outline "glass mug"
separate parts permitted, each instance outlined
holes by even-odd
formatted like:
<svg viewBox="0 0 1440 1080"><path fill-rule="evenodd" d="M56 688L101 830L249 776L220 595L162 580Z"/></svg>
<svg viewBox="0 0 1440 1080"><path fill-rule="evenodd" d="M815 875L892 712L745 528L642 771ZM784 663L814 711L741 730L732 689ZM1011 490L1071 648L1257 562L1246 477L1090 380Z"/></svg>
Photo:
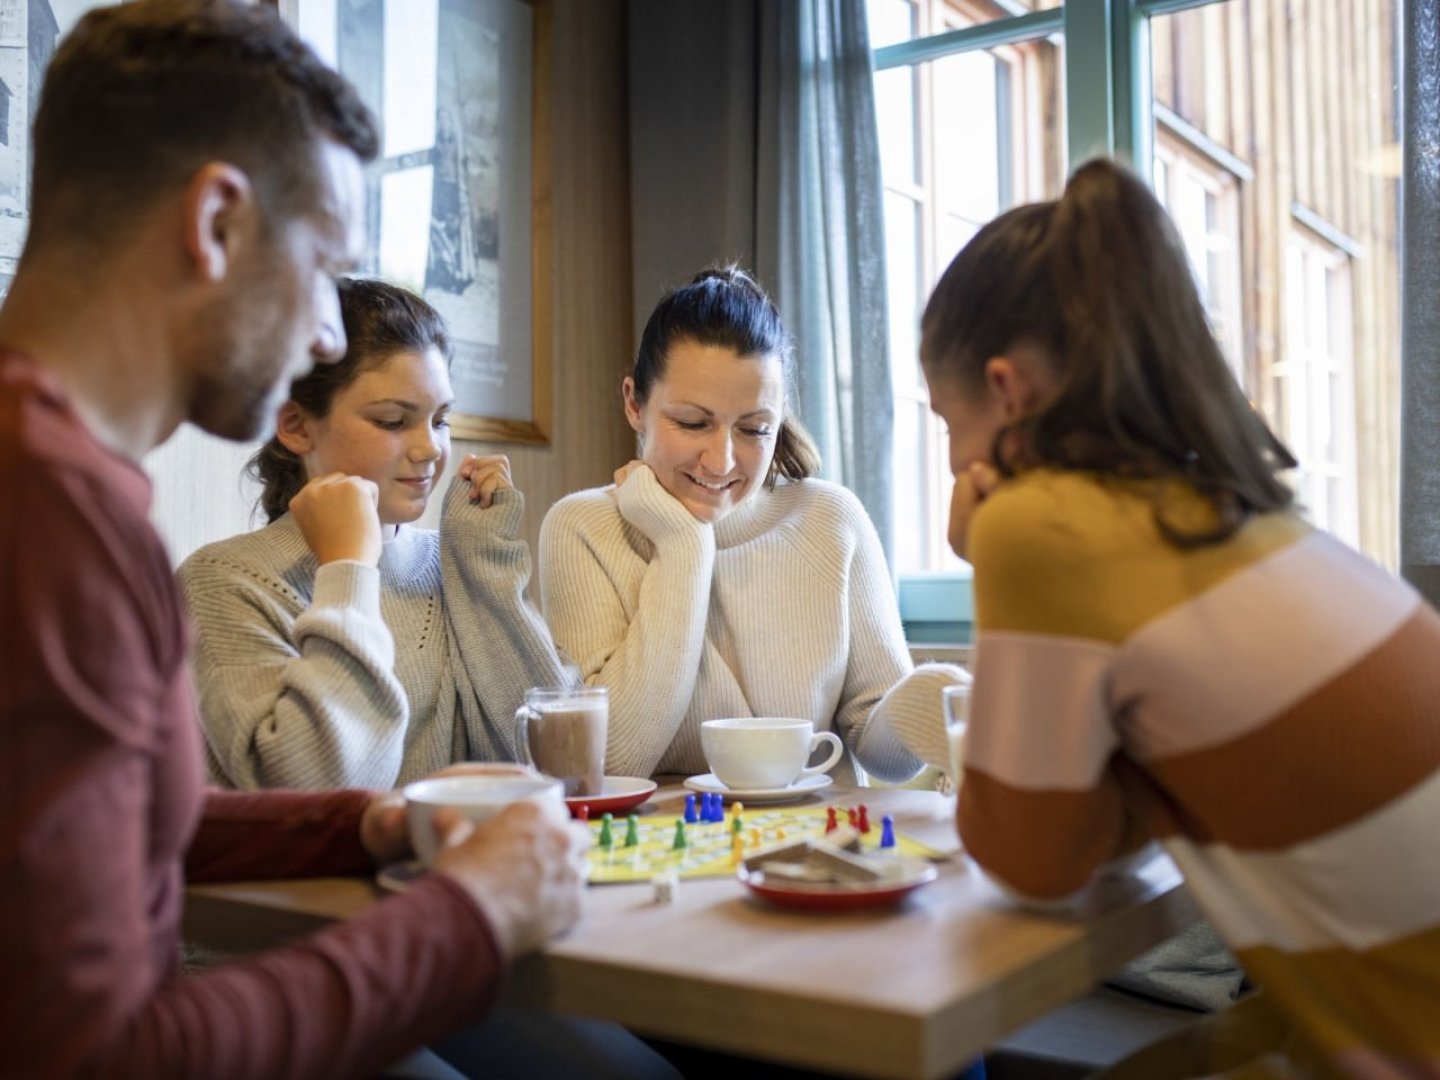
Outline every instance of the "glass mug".
<svg viewBox="0 0 1440 1080"><path fill-rule="evenodd" d="M516 746L519 760L563 782L565 797L597 796L603 793L604 766L608 721L608 690L604 687L583 687L571 688L535 688L527 691L524 703L516 713Z"/></svg>
<svg viewBox="0 0 1440 1080"><path fill-rule="evenodd" d="M958 791L963 773L965 735L968 726L972 685L968 682L946 686L942 691L943 714L949 753L950 779L954 790Z"/></svg>

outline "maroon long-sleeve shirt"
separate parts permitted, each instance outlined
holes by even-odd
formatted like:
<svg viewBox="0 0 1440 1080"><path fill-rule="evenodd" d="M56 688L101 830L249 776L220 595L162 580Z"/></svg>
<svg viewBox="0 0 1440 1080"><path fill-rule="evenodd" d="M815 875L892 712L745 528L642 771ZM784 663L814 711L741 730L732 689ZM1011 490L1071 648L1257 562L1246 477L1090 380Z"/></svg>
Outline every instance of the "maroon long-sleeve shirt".
<svg viewBox="0 0 1440 1080"><path fill-rule="evenodd" d="M57 382L36 364L0 351L0 1076L84 1076L323 1077L370 1073L421 1042L477 1018L494 999L502 968L493 935L473 901L454 882L437 874L360 916L292 946L194 977L178 976L178 935L184 881L358 873L371 868L357 833L366 793L205 793L198 735L186 667L186 627L166 554L147 518L150 484L138 467L100 447L71 411Z"/></svg>

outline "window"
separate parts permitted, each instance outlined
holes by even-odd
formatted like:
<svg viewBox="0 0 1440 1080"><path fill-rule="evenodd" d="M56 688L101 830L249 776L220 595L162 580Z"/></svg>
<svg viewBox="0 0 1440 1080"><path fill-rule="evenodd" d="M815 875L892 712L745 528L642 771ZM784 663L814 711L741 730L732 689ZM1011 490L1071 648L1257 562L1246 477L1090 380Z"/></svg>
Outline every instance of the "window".
<svg viewBox="0 0 1440 1080"><path fill-rule="evenodd" d="M1399 355L1398 158L1396 0L1313 0L1299 7L1280 0L1228 0L1150 19L1156 190L1178 223L1219 338L1248 396L1300 462L1288 476L1301 510L1314 522L1387 566L1398 562Z"/></svg>
<svg viewBox="0 0 1440 1080"><path fill-rule="evenodd" d="M957 567L944 540L950 485L943 433L929 413L916 359L918 316L938 274L979 225L1014 203L1057 195L1068 160L1109 150L1147 163L1157 195L1175 220L1217 338L1245 393L1301 461L1290 479L1305 514L1391 568L1398 562L1399 362L1398 0L1140 0L1064 4L995 0L872 0L870 15L886 202L887 262L896 404L896 569L902 576Z"/></svg>
<svg viewBox="0 0 1440 1080"><path fill-rule="evenodd" d="M1282 360L1273 367L1278 433L1301 463L1295 485L1302 506L1315 523L1358 547L1358 480L1355 462L1353 340L1350 314L1352 302L1349 256L1295 224L1286 247L1285 302L1287 336Z"/></svg>
<svg viewBox="0 0 1440 1080"><path fill-rule="evenodd" d="M950 260L984 223L1015 203L1055 194L1063 178L1061 40L1055 37L1006 43L877 71L875 83L882 167L895 413L894 459L907 465L895 471L896 569L905 574L962 567L945 540L951 482L945 429L931 413L918 357L918 326L925 299ZM997 4L938 0L884 0L870 5L871 37L876 44L976 28L994 21Z"/></svg>
<svg viewBox="0 0 1440 1080"><path fill-rule="evenodd" d="M1154 149L1153 186L1159 200L1170 213L1184 243L1198 287L1213 328L1238 381L1245 382L1242 311L1240 306L1241 250L1238 179L1231 171L1213 162L1185 140L1167 131L1157 131Z"/></svg>

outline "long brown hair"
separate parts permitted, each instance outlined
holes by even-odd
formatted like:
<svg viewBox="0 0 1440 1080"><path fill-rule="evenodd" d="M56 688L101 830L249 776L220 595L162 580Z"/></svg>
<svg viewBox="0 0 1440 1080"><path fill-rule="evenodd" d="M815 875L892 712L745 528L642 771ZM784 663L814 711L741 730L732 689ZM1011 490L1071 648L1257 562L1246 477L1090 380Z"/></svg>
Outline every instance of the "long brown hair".
<svg viewBox="0 0 1440 1080"><path fill-rule="evenodd" d="M734 264L703 270L688 283L671 291L656 306L644 328L632 373L636 401L643 405L657 380L663 379L671 347L682 341L730 349L741 357L776 356L781 362L787 389L793 380L793 343L773 302L751 276ZM819 473L822 462L812 438L788 407L776 433L776 446L765 485L773 488L778 476L797 481Z"/></svg>
<svg viewBox="0 0 1440 1080"><path fill-rule="evenodd" d="M338 284L341 315L347 339L346 353L339 362L317 364L312 371L291 385L289 399L313 417L327 417L335 396L363 373L378 368L398 352L437 349L449 365L452 347L442 317L424 299L405 289L378 280L342 279ZM308 481L303 461L274 436L247 463L246 474L263 485L258 505L271 523L287 512L290 501Z"/></svg>
<svg viewBox="0 0 1440 1080"><path fill-rule="evenodd" d="M1214 506L1218 524L1202 531L1181 528L1166 518L1166 484L1158 484L1153 498L1157 526L1168 541L1188 548L1227 540L1250 515L1289 508L1294 495L1276 474L1297 462L1244 397L1214 338L1178 235L1165 212L1141 180L1125 168L1101 158L1076 170L1059 200L1017 207L987 224L953 260L930 297L922 321L921 359L928 373L953 378L962 390L978 394L984 389L986 361L1020 344L1033 344L1051 360L1057 389L1041 407L1009 424L995 439L994 460L1004 476L1032 466L1082 471L1127 478L1184 481Z"/></svg>

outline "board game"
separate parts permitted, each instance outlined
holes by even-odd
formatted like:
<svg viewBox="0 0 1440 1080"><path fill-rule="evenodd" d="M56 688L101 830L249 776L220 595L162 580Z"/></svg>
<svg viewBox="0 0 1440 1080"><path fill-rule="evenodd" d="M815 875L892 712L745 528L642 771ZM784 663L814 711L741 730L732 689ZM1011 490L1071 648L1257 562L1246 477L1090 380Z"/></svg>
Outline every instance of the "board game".
<svg viewBox="0 0 1440 1080"><path fill-rule="evenodd" d="M687 822L678 814L631 815L634 819L634 843L626 845L630 819L622 815L609 822L590 820L593 845L588 854L590 884L651 882L655 876L672 870L681 879L733 876L740 860L763 848L786 842L825 837L829 815L827 806L741 808L739 859L736 850L733 805L724 809L723 820ZM901 855L927 859L945 858L940 852L897 831L893 850ZM879 850L882 833L880 822L874 822L860 835L861 849L868 853ZM858 812L861 803L837 806L839 823L848 824L850 811ZM675 844L677 824L683 824L685 847L677 849ZM608 844L602 842L608 824Z"/></svg>

